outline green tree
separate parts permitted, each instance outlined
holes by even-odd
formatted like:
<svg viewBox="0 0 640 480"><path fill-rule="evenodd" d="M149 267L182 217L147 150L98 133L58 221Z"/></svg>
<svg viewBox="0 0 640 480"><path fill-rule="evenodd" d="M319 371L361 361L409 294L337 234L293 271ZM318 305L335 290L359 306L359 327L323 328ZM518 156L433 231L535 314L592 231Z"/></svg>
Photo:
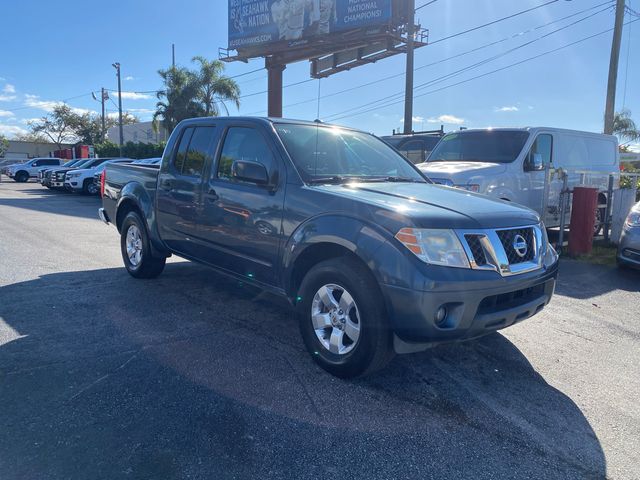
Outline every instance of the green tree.
<svg viewBox="0 0 640 480"><path fill-rule="evenodd" d="M199 82L197 76L192 72L185 68L172 67L172 68L158 71L164 84L164 90L158 92L157 95L158 100L153 118L155 125L160 121L167 131L171 132L180 121L189 118L204 116L205 110L198 100L199 90Z"/></svg>
<svg viewBox="0 0 640 480"><path fill-rule="evenodd" d="M199 86L198 99L204 108L205 116L218 116L220 112L218 105L223 107L228 116L229 112L225 102L230 101L234 103L238 109L240 105L240 89L237 83L232 79L223 75L225 66L223 62L216 60L210 61L201 56L196 56L191 60L198 64L199 70L196 75Z"/></svg>
<svg viewBox="0 0 640 480"><path fill-rule="evenodd" d="M79 142L88 145L95 145L105 140L102 129L102 120L100 115L90 113L79 115L76 121L75 133ZM112 127L119 125L119 119L115 115L114 117L106 116L105 121L105 133ZM123 115L123 125L138 123L139 121L135 116L125 112Z"/></svg>
<svg viewBox="0 0 640 480"><path fill-rule="evenodd" d="M9 147L9 143L7 139L2 135L0 133L0 157L3 157Z"/></svg>
<svg viewBox="0 0 640 480"><path fill-rule="evenodd" d="M635 141L640 139L640 131L631 116L630 110L626 109L616 113L614 117L613 131L614 135L618 136L621 140Z"/></svg>
<svg viewBox="0 0 640 480"><path fill-rule="evenodd" d="M61 149L63 144L68 143L72 143L77 140L76 131L78 124L79 115L73 111L67 104L61 104L54 107L53 111L39 120L30 122L29 124L32 134L37 135L44 135Z"/></svg>

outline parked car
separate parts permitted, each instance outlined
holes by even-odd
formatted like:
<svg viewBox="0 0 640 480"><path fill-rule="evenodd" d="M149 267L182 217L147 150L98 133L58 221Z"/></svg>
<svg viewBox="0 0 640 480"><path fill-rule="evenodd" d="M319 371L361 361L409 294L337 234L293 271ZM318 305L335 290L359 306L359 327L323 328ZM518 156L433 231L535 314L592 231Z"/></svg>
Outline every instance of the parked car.
<svg viewBox="0 0 640 480"><path fill-rule="evenodd" d="M634 205L634 206L627 217L623 229L617 252L617 260L619 266L626 267L631 267L640 268L640 201Z"/></svg>
<svg viewBox="0 0 640 480"><path fill-rule="evenodd" d="M75 169L66 173L64 183L64 188L70 192L81 193L87 195L95 195L100 191L95 186L93 177L96 170L101 165L108 163L130 163L134 160L126 158L119 158L117 159L103 159L99 164L84 166L79 169Z"/></svg>
<svg viewBox="0 0 640 480"><path fill-rule="evenodd" d="M602 228L607 202L607 194L609 175L619 173L618 141L615 136L552 128L541 127L537 128L512 128L457 131L444 136L429 156L428 161L417 166L436 183L481 193L500 199L521 204L538 211L548 227L557 227L560 223L560 194L563 182L559 175L554 175L549 183L545 185L546 168L562 169L568 172L568 188L583 183L599 188L598 209L596 213L596 233ZM546 203L546 212L542 209Z"/></svg>
<svg viewBox="0 0 640 480"><path fill-rule="evenodd" d="M88 159L81 160L73 165L60 168L47 170L45 173L43 185L49 188L56 189L64 188L65 177L67 172L76 169L85 168L89 168L93 166L96 166L109 159L101 159L94 158Z"/></svg>
<svg viewBox="0 0 640 480"><path fill-rule="evenodd" d="M230 276L288 298L296 309L303 340L314 361L336 376L351 377L382 368L395 353L416 352L437 343L476 338L538 314L552 298L557 272L557 257L538 214L528 208L460 190L434 185L409 161L374 135L319 123L271 119L220 117L181 121L171 135L159 170L143 165L108 164L103 174L101 220L114 223L120 233L122 258L128 273L139 279L159 276L171 254L207 264Z"/></svg>
<svg viewBox="0 0 640 480"><path fill-rule="evenodd" d="M58 166L49 166L38 169L38 173L38 178L37 176L38 181L41 185L45 186L45 180L46 172L53 170L58 168ZM87 160L88 159L77 159L66 162L60 166L66 168L70 168L74 166Z"/></svg>
<svg viewBox="0 0 640 480"><path fill-rule="evenodd" d="M396 149L414 164L425 162L432 150L433 150L444 134L444 130L440 130L425 132L418 132L410 134L395 134L391 136L384 136L380 138Z"/></svg>
<svg viewBox="0 0 640 480"><path fill-rule="evenodd" d="M94 169L93 170L93 176L92 185L89 189L92 195L100 193L100 189L102 173L106 167L108 165L112 163L131 163L136 164L137 162L130 159L116 159L103 163Z"/></svg>
<svg viewBox="0 0 640 480"><path fill-rule="evenodd" d="M9 177L20 183L26 182L31 178L37 178L39 169L43 167L52 166L59 166L64 162L57 158L35 158L27 162L19 164L14 164L7 167L6 172Z"/></svg>

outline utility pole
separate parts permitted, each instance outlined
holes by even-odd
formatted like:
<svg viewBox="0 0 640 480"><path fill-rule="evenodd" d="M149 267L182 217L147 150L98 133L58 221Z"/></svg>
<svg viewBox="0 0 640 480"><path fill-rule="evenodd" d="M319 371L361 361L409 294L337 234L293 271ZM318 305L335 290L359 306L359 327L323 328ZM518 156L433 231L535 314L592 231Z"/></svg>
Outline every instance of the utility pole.
<svg viewBox="0 0 640 480"><path fill-rule="evenodd" d="M106 138L106 130L105 107L105 102L108 98L108 94L105 89L104 86L101 90L101 105L102 109L101 109L102 131L102 141L104 142Z"/></svg>
<svg viewBox="0 0 640 480"><path fill-rule="evenodd" d="M610 60L605 113L604 134L613 134L613 127L615 112L615 103L618 69L625 8L625 0L617 0L616 5L615 24L614 28Z"/></svg>
<svg viewBox="0 0 640 480"><path fill-rule="evenodd" d="M268 117L281 118L283 113L282 101L283 77L283 72L286 68L286 65L280 63L272 57L265 57L265 67L268 73Z"/></svg>
<svg viewBox="0 0 640 480"><path fill-rule="evenodd" d="M413 116L413 99L414 77L414 57L415 13L415 0L408 0L407 25L407 47L406 70L405 99L404 124L404 134L411 134L413 130L412 126Z"/></svg>
<svg viewBox="0 0 640 480"><path fill-rule="evenodd" d="M174 70L176 66L175 59L175 44L172 43L172 67Z"/></svg>
<svg viewBox="0 0 640 480"><path fill-rule="evenodd" d="M118 101L119 115L119 138L120 156L124 155L123 154L123 145L124 141L123 128L123 120L122 101L121 78L121 73L120 64L121 63L117 62L112 65L116 70L117 74L118 88L118 95L119 103Z"/></svg>

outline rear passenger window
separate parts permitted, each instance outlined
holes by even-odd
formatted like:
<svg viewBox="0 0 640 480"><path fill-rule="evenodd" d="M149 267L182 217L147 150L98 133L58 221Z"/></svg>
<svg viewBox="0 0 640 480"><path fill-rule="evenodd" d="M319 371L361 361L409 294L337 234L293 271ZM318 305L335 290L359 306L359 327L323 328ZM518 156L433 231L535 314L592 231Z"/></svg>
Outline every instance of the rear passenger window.
<svg viewBox="0 0 640 480"><path fill-rule="evenodd" d="M186 155L191 137L193 133L193 128L187 128L183 133L182 137L180 142L173 162L173 166L177 172L182 172L184 163L185 163Z"/></svg>
<svg viewBox="0 0 640 480"><path fill-rule="evenodd" d="M218 169L218 178L232 180L232 168L233 162L239 160L260 163L265 166L268 172L273 171L274 159L270 149L261 134L257 131L251 128L239 127L232 127L228 131L224 141L223 149L220 157Z"/></svg>
<svg viewBox="0 0 640 480"><path fill-rule="evenodd" d="M201 176L205 164L212 161L214 151L215 127L196 127L193 132L184 163L182 171L183 175L194 176Z"/></svg>

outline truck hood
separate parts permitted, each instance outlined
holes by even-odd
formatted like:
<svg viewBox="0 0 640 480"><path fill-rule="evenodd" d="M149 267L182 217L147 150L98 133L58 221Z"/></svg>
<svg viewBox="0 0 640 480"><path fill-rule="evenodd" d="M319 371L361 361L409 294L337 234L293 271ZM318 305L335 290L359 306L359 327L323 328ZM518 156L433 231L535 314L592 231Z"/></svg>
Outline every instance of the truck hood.
<svg viewBox="0 0 640 480"><path fill-rule="evenodd" d="M506 167L504 164L491 162L476 162L454 161L435 161L422 163L417 165L420 170L429 177L438 178L448 178L456 182L455 178L463 176L468 178L476 175L487 176L500 175L506 171Z"/></svg>
<svg viewBox="0 0 640 480"><path fill-rule="evenodd" d="M502 228L536 224L540 222L538 214L526 207L453 188L423 183L349 183L351 184L314 186L310 188L322 190L333 195L340 195L370 206L376 223L385 224L392 230L400 224L425 228Z"/></svg>

